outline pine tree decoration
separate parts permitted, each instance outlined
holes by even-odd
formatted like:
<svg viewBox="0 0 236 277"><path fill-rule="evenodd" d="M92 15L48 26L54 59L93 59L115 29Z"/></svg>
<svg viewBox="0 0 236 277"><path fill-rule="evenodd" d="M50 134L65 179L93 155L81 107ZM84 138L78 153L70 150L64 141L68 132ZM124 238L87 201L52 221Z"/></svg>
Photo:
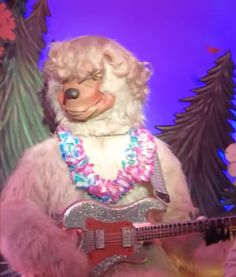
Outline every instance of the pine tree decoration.
<svg viewBox="0 0 236 277"><path fill-rule="evenodd" d="M226 52L224 55L216 60L216 65L208 71L206 76L201 79L205 85L192 91L197 95L180 100L190 104L183 113L176 114L175 125L169 126L156 126L162 133L157 136L167 142L173 151L182 163L190 188L192 199L194 203L200 210L204 214L208 216L216 216L224 213L224 208L221 203L224 199L226 190L233 190L233 186L225 175L223 171L226 170L226 165L220 156L219 151L224 151L227 146L233 142L231 135L233 129L229 120L235 120L236 118L232 111L236 110L235 106L232 102L234 95L234 89L235 85L233 81L234 73L234 67L230 52Z"/></svg>
<svg viewBox="0 0 236 277"><path fill-rule="evenodd" d="M15 31L16 40L12 43L8 43L7 41L3 41L4 51L4 55L1 59L0 68L1 73L0 76L0 141L0 159L1 163L0 180L0 189L9 174L14 168L23 151L30 146L43 140L49 136L49 128L43 122L44 116L39 97L39 93L43 90L43 80L40 72L38 68L39 57L42 49L45 45L43 39L43 35L47 30L45 21L46 17L50 15L46 0L37 0L34 6L33 11L26 20L23 15L25 1L19 0L6 1L7 7L11 10L15 17L16 26Z"/></svg>

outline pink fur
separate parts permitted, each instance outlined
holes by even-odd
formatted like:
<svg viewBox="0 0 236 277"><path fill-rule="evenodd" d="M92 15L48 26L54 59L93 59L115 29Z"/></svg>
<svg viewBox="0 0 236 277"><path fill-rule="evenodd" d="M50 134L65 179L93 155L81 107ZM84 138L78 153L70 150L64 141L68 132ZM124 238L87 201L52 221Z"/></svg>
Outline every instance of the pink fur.
<svg viewBox="0 0 236 277"><path fill-rule="evenodd" d="M178 267L182 277L222 277L223 275L225 260L231 246L233 242L229 241L221 241L217 243L207 246L203 238L203 234L198 233L197 234L185 235L172 238L167 238L161 241L163 246L165 250L171 258L174 264Z"/></svg>
<svg viewBox="0 0 236 277"><path fill-rule="evenodd" d="M27 276L28 274L41 276L46 273L47 276L54 277L69 277L87 276L87 261L85 255L80 252L75 248L75 244L73 240L69 238L65 232L59 229L50 218L41 212L39 210L36 205L28 201L14 201L5 203L1 208L1 250L5 257L10 263L14 270L22 273Z"/></svg>
<svg viewBox="0 0 236 277"><path fill-rule="evenodd" d="M232 245L232 241L221 241L217 243L207 246L205 244L203 240L198 246L194 252L193 259L194 257L195 265L195 272L202 276L203 277L208 277L209 275L208 271L209 272L217 271L219 275L213 275L216 276L223 276L225 261L228 253Z"/></svg>
<svg viewBox="0 0 236 277"><path fill-rule="evenodd" d="M173 276L167 275L167 274L155 268L149 268L148 270L146 269L130 270L132 269L124 270L125 269L117 271L112 275L112 277L147 277L175 277Z"/></svg>
<svg viewBox="0 0 236 277"><path fill-rule="evenodd" d="M236 240L235 240L233 245L227 257L225 264L225 277L235 277L236 275Z"/></svg>

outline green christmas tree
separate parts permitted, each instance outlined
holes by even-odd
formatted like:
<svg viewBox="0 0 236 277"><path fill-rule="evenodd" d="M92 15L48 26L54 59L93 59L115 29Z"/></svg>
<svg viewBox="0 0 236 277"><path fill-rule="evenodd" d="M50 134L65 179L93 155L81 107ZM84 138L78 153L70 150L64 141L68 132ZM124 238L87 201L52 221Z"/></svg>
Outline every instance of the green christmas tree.
<svg viewBox="0 0 236 277"><path fill-rule="evenodd" d="M0 188L2 187L6 178L14 168L23 151L27 148L47 138L49 134L49 127L43 123L44 116L39 96L43 86L43 78L38 68L38 64L41 51L45 46L43 35L47 30L46 25L46 16L50 15L46 0L37 0L33 8L33 11L28 18L24 18L23 14L25 9L24 5L25 1L16 0L14 1L6 1L7 7L11 10L14 15L16 24L15 33L16 37L14 42L10 43L3 41L2 45L4 46L5 53L1 60L0 69L0 128L0 159L1 163L0 180Z"/></svg>
<svg viewBox="0 0 236 277"><path fill-rule="evenodd" d="M228 52L216 60L216 65L208 71L206 76L200 80L206 85L193 90L194 96L182 99L183 102L189 102L190 104L183 113L176 114L175 124L171 126L160 126L156 127L162 132L158 136L169 144L172 150L181 161L188 181L193 202L200 210L204 214L208 216L215 216L224 213L224 208L221 203L225 198L225 191L234 189L231 183L224 173L226 169L226 164L220 156L219 152L224 151L227 146L233 142L231 135L233 128L228 120L235 120L236 118L232 111L236 110L235 106L232 102L234 95L234 84L233 80L234 74L234 67L230 52Z"/></svg>

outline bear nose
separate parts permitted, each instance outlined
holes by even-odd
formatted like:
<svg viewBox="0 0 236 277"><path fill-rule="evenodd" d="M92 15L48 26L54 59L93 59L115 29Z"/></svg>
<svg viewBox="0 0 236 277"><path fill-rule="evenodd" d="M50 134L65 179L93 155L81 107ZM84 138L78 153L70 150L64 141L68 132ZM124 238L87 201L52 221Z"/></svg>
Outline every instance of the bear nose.
<svg viewBox="0 0 236 277"><path fill-rule="evenodd" d="M78 89L73 88L69 88L65 90L64 95L64 100L71 99L77 99L79 97L80 93Z"/></svg>

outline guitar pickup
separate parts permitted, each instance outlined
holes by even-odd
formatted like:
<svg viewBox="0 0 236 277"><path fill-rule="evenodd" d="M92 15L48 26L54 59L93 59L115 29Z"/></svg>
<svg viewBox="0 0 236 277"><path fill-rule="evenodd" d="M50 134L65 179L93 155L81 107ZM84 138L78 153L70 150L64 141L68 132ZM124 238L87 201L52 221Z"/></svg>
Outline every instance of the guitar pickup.
<svg viewBox="0 0 236 277"><path fill-rule="evenodd" d="M122 246L125 247L130 247L134 245L134 237L133 228L127 227L123 227L122 230Z"/></svg>
<svg viewBox="0 0 236 277"><path fill-rule="evenodd" d="M97 249L101 249L105 248L105 235L104 230L100 229L96 229L98 230L95 230L95 248Z"/></svg>

